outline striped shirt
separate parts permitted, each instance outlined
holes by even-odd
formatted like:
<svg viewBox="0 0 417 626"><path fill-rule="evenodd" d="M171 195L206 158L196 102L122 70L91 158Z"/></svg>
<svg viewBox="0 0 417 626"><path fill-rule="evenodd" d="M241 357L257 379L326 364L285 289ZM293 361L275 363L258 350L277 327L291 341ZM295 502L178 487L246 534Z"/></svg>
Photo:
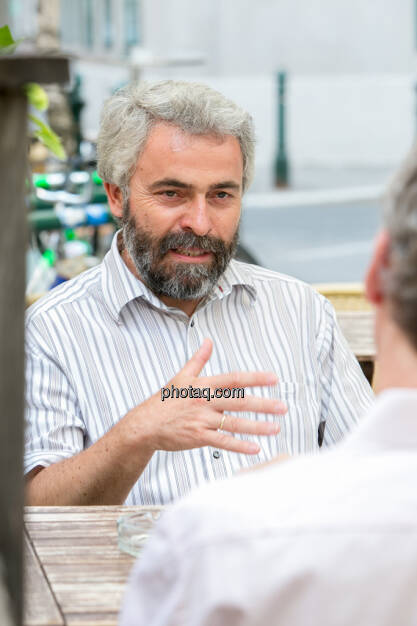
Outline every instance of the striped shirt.
<svg viewBox="0 0 417 626"><path fill-rule="evenodd" d="M250 389L250 393L282 400L289 409L284 417L240 412L239 417L263 420L280 420L281 430L277 436L262 437L235 435L256 440L262 450L256 456L214 450L210 447L181 451L156 451L126 499L125 504L167 504L203 483L232 475L238 470L282 453L297 454L318 450L319 423L326 422L323 445L333 444L352 428L371 403L372 392L338 327L332 305L308 285L288 276L233 260L212 291L198 306L190 319L183 311L166 305L130 272L119 254L116 233L111 248L101 264L56 288L29 309L26 320L27 402L25 444L25 473L37 466L47 466L72 456L94 444L131 409L157 392L179 371L208 336L213 340L213 354L201 373L206 376L237 371L273 370L280 380L276 386Z"/></svg>

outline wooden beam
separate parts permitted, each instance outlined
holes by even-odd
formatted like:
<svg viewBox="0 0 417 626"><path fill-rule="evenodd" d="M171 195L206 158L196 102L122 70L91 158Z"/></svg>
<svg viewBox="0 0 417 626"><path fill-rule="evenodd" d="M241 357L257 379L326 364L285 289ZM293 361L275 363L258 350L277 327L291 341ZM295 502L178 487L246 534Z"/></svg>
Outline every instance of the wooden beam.
<svg viewBox="0 0 417 626"><path fill-rule="evenodd" d="M16 87L28 82L36 82L44 84L49 83L60 83L69 81L69 69L68 58L63 56L17 55L15 56L0 57L0 86L4 85L8 87Z"/></svg>
<svg viewBox="0 0 417 626"><path fill-rule="evenodd" d="M22 623L23 594L22 589L23 490L23 424L24 402L24 336L26 231L25 180L28 174L27 163L28 138L27 131L27 103L22 86L26 82L38 82L45 83L66 81L69 76L68 60L62 57L30 56L26 55L0 58L0 282L0 555L5 565L5 581L11 601L14 623L18 626Z"/></svg>
<svg viewBox="0 0 417 626"><path fill-rule="evenodd" d="M6 566L6 582L12 601L16 623L20 625L22 616L22 517L23 495L22 460L24 371L24 310L26 226L24 199L24 180L27 158L27 103L22 91L0 90L0 188L2 192L0 198L0 410L0 551Z"/></svg>

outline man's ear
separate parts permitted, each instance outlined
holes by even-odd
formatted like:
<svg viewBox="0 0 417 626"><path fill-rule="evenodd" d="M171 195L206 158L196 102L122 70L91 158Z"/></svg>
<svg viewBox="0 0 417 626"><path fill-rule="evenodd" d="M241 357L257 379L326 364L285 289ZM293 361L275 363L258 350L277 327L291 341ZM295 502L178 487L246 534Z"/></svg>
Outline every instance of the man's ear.
<svg viewBox="0 0 417 626"><path fill-rule="evenodd" d="M382 282L382 271L387 268L389 264L389 253L390 241L388 232L384 230L378 234L375 244L373 255L368 269L365 281L365 290L367 298L372 304L377 305L381 304L384 299L384 294Z"/></svg>
<svg viewBox="0 0 417 626"><path fill-rule="evenodd" d="M120 189L117 185L105 182L102 183L106 192L110 209L112 214L117 218L122 218L123 214L123 200L122 193Z"/></svg>

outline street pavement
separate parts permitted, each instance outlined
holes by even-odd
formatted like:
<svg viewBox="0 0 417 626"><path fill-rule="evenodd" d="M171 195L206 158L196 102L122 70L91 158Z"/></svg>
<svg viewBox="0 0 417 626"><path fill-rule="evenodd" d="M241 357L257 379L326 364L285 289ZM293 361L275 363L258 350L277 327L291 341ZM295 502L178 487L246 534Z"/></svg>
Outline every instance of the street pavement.
<svg viewBox="0 0 417 626"><path fill-rule="evenodd" d="M381 205L375 201L363 201L338 204L268 208L243 208L240 235L241 244L256 258L258 264L270 269L294 276L308 282L362 282L371 254L374 237L381 222Z"/></svg>

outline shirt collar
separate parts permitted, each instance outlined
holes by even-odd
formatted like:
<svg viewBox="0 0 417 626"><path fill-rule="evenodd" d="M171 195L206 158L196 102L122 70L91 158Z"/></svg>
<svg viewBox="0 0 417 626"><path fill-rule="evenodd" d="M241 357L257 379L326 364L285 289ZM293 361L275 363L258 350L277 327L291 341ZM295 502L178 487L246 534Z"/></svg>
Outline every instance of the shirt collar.
<svg viewBox="0 0 417 626"><path fill-rule="evenodd" d="M417 389L411 388L391 388L380 393L377 397L371 410L361 421L356 429L350 433L340 445L346 450L359 453L377 450L393 450L410 449L414 451L417 449Z"/></svg>
<svg viewBox="0 0 417 626"><path fill-rule="evenodd" d="M257 292L250 270L242 263L235 260L231 260L224 273L219 279L217 284L209 296L209 300L220 299L229 294L235 286L239 286L245 288L253 300L256 300Z"/></svg>
<svg viewBox="0 0 417 626"><path fill-rule="evenodd" d="M118 320L123 307L131 301L138 298L142 298L156 308L163 309L169 311L173 309L167 306L141 281L132 274L121 257L118 247L118 237L121 230L118 230L114 235L110 249L105 256L102 263L102 289L106 303L113 317ZM256 289L251 275L247 268L242 263L232 260L221 277L212 292L208 296L207 301L223 298L230 293L235 286L241 286L246 287L253 300L256 298Z"/></svg>

